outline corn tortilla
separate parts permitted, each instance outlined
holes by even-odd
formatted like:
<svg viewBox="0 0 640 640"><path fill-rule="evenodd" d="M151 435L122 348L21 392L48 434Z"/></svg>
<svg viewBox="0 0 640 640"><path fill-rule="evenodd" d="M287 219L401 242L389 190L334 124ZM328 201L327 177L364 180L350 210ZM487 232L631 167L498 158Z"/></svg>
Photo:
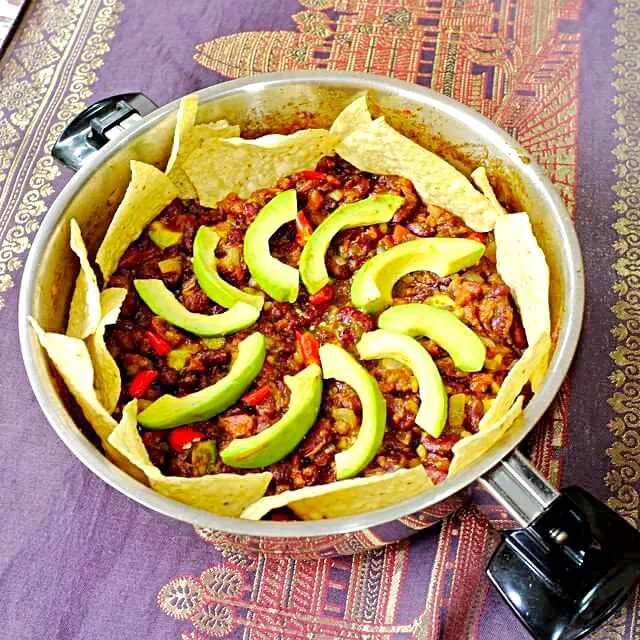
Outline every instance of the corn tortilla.
<svg viewBox="0 0 640 640"><path fill-rule="evenodd" d="M86 247L80 229L76 220L72 219L70 223L70 247L80 261L80 270L78 274L70 307L68 324L66 334L71 337L83 339L95 331L100 321L100 293L95 274L89 262Z"/></svg>
<svg viewBox="0 0 640 640"><path fill-rule="evenodd" d="M130 244L138 238L146 226L170 203L179 196L177 189L165 174L153 166L137 161L131 161L131 181L120 204L113 217L96 257L96 262L100 268L106 284L123 254Z"/></svg>
<svg viewBox="0 0 640 640"><path fill-rule="evenodd" d="M147 476L150 486L159 493L185 504L224 516L238 517L246 507L263 497L272 477L271 472L253 473L242 475L225 473L191 478L165 476L152 464L137 428L137 404L135 400L129 403L123 412L123 419L112 432L108 440L111 447Z"/></svg>
<svg viewBox="0 0 640 640"><path fill-rule="evenodd" d="M467 226L477 231L484 232L492 230L499 213L491 201L476 189L466 177L445 160L402 135L386 123L383 118L378 118L369 125L356 130L336 146L336 153L361 170L377 174L398 175L411 180L424 203L437 205L461 217Z"/></svg>
<svg viewBox="0 0 640 640"><path fill-rule="evenodd" d="M493 205L496 209L499 215L505 215L507 213L497 198L488 178L486 170L484 167L480 166L475 169L471 174L471 178L476 186L480 189L485 196Z"/></svg>
<svg viewBox="0 0 640 640"><path fill-rule="evenodd" d="M241 517L246 519L259 520L272 510L286 505L297 515L305 520L314 520L354 515L383 508L415 496L431 488L433 484L422 466L417 466L410 469L401 469L392 473L360 478L356 478L333 482L325 485L307 487L262 498L244 510Z"/></svg>
<svg viewBox="0 0 640 640"><path fill-rule="evenodd" d="M356 130L367 126L371 124L372 120L367 104L367 98L365 93L354 100L342 110L342 111L335 119L330 128L330 134L335 137L336 143L348 136Z"/></svg>
<svg viewBox="0 0 640 640"><path fill-rule="evenodd" d="M108 413L112 414L117 405L121 390L121 378L119 368L107 348L104 338L106 325L115 324L118 318L121 307L127 294L127 288L108 288L101 292L100 299L102 316L95 332L86 339L87 346L91 357L95 374L95 387L98 398Z"/></svg>
<svg viewBox="0 0 640 640"><path fill-rule="evenodd" d="M453 446L453 458L447 476L451 477L476 460L498 442L522 413L523 396L519 396L507 412L499 419L483 430L462 439Z"/></svg>
<svg viewBox="0 0 640 640"><path fill-rule="evenodd" d="M549 349L550 343L550 338L548 334L542 334L537 342L527 348L520 359L515 362L502 384L498 393L491 406L479 423L479 431L481 432L499 422L506 415L521 392L526 383L530 381L533 374L543 361Z"/></svg>
<svg viewBox="0 0 640 640"><path fill-rule="evenodd" d="M258 189L271 187L282 177L301 170L314 169L318 161L332 150L332 137L326 129L307 129L288 135L271 134L252 140L240 138L213 138L205 139L202 144L191 153L185 161L184 168L197 193L201 205L208 207L213 207L232 191L245 198Z"/></svg>
<svg viewBox="0 0 640 640"><path fill-rule="evenodd" d="M195 188L189 179L183 168L184 161L194 149L198 147L207 139L211 137L231 137L240 135L240 128L236 125L232 126L225 120L198 125L196 123L198 108L198 99L196 94L183 97L180 103L177 115L172 151L165 172L176 187L182 199L193 199L197 197Z"/></svg>
<svg viewBox="0 0 640 640"><path fill-rule="evenodd" d="M496 264L498 273L510 289L519 308L525 332L529 345L536 343L541 335L550 335L549 283L550 279L549 270L545 256L534 235L528 215L524 213L515 213L499 218L494 231L496 244ZM550 345L547 353L541 356L539 365L532 377L532 388L535 393L541 384L547 369Z"/></svg>

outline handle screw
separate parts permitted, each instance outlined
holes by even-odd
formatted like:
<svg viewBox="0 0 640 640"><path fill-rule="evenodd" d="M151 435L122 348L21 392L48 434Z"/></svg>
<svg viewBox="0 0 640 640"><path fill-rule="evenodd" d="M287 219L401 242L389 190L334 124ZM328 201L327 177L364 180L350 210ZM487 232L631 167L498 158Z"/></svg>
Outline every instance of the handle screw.
<svg viewBox="0 0 640 640"><path fill-rule="evenodd" d="M551 537L557 544L562 545L566 544L568 540L568 536L567 532L556 528L549 531Z"/></svg>

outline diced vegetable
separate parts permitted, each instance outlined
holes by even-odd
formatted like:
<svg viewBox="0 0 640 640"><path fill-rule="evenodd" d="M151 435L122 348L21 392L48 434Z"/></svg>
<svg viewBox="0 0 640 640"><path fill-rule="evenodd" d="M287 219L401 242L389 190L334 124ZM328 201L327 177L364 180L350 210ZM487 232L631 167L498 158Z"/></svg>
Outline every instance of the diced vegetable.
<svg viewBox="0 0 640 640"><path fill-rule="evenodd" d="M296 236L297 242L300 246L304 246L310 238L313 233L313 228L311 224L302 211L298 211L296 218Z"/></svg>
<svg viewBox="0 0 640 640"><path fill-rule="evenodd" d="M197 442L204 440L205 436L202 432L189 426L183 426L172 430L168 436L168 443L171 448L178 452L183 452L189 449Z"/></svg>
<svg viewBox="0 0 640 640"><path fill-rule="evenodd" d="M463 424L465 416L465 409L467 397L466 394L452 394L449 399L449 409L448 418L450 426L458 428Z"/></svg>
<svg viewBox="0 0 640 640"><path fill-rule="evenodd" d="M158 267L162 273L181 273L182 269L182 262L181 257L177 256L175 257L169 258L162 260L158 262Z"/></svg>
<svg viewBox="0 0 640 640"><path fill-rule="evenodd" d="M314 364L320 364L319 349L320 345L313 335L307 332L304 333L300 332L296 332L296 342L298 351L300 354L305 365Z"/></svg>
<svg viewBox="0 0 640 640"><path fill-rule="evenodd" d="M307 170L306 170L301 172L304 177L308 179L315 180L324 180L327 176L323 173L317 171Z"/></svg>
<svg viewBox="0 0 640 640"><path fill-rule="evenodd" d="M222 337L211 337L209 338L202 338L202 341L208 349L215 350L223 348L225 345L225 339Z"/></svg>
<svg viewBox="0 0 640 640"><path fill-rule="evenodd" d="M172 345L166 340L161 336L151 331L145 331L145 336L148 340L150 344L155 353L160 356L166 355L172 351Z"/></svg>
<svg viewBox="0 0 640 640"><path fill-rule="evenodd" d="M181 231L173 230L166 227L163 223L156 221L150 225L148 233L149 237L159 248L163 249L180 243L183 235Z"/></svg>
<svg viewBox="0 0 640 640"><path fill-rule="evenodd" d="M271 394L271 390L270 385L266 384L251 392L242 397L241 401L250 406L256 406L259 404Z"/></svg>
<svg viewBox="0 0 640 640"><path fill-rule="evenodd" d="M193 445L191 456L191 462L197 476L202 476L213 472L217 456L217 450L215 441L211 440L203 440Z"/></svg>
<svg viewBox="0 0 640 640"><path fill-rule="evenodd" d="M149 368L148 370L142 371L136 374L129 386L129 392L132 397L139 398L147 391L153 382L159 375L158 371Z"/></svg>
<svg viewBox="0 0 640 640"><path fill-rule="evenodd" d="M320 291L308 297L311 304L318 305L331 301L333 297L334 293L333 289L330 284L326 284Z"/></svg>
<svg viewBox="0 0 640 640"><path fill-rule="evenodd" d="M173 369L180 370L185 367L190 356L199 351L199 346L196 344L185 344L171 351L167 357L167 365Z"/></svg>

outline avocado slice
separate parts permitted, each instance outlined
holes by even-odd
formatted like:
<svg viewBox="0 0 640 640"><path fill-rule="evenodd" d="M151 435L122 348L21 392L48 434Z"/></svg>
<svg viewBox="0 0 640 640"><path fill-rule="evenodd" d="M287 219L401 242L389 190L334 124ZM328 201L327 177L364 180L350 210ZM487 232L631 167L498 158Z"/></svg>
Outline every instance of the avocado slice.
<svg viewBox="0 0 640 640"><path fill-rule="evenodd" d="M340 452L335 457L336 479L341 480L355 476L371 462L381 445L384 435L386 423L386 403L375 379L345 350L335 344L325 344L319 350L324 379L332 378L344 382L353 388L359 397L362 407L362 417L360 429L355 441L350 448Z"/></svg>
<svg viewBox="0 0 640 640"><path fill-rule="evenodd" d="M220 454L222 461L229 466L240 468L257 468L267 466L279 461L293 451L314 424L319 411L322 398L322 371L318 365L312 364L294 376L285 376L284 381L291 392L289 407L281 419L268 428L254 436L234 439Z"/></svg>
<svg viewBox="0 0 640 640"><path fill-rule="evenodd" d="M219 241L219 236L213 229L201 225L195 236L193 246L193 269L197 282L210 299L226 308L230 308L239 302L249 304L261 311L264 301L264 296L248 294L225 281L217 272L217 259L215 255L215 250Z"/></svg>
<svg viewBox="0 0 640 640"><path fill-rule="evenodd" d="M448 352L457 368L462 371L469 372L479 371L483 368L486 354L486 347L478 335L451 312L428 304L410 303L389 308L378 317L378 326L382 329L399 332L412 336L422 335L431 339L443 349Z"/></svg>
<svg viewBox="0 0 640 640"><path fill-rule="evenodd" d="M448 397L438 369L430 355L418 341L401 333L379 329L371 332L365 333L357 344L357 349L361 358L365 360L384 358L393 358L411 369L417 380L419 387L420 407L415 419L416 424L434 438L438 438L443 431L447 418Z"/></svg>
<svg viewBox="0 0 640 640"><path fill-rule="evenodd" d="M264 336L258 331L239 342L237 356L226 376L214 384L194 393L189 394L179 398L169 394L161 396L138 415L138 422L145 428L159 430L167 429L190 423L207 420L225 410L235 403L260 372L264 362L266 350Z"/></svg>
<svg viewBox="0 0 640 640"><path fill-rule="evenodd" d="M155 221L150 226L148 232L149 237L161 250L177 244L181 242L183 235L181 231L173 230L168 228L161 221Z"/></svg>
<svg viewBox="0 0 640 640"><path fill-rule="evenodd" d="M431 271L442 277L476 264L483 254L485 247L482 243L462 238L444 238L437 237L412 240L396 246L368 260L356 273L352 281L351 298L353 305L370 313L377 313L392 304L392 291L395 284L400 278L414 271Z"/></svg>
<svg viewBox="0 0 640 640"><path fill-rule="evenodd" d="M310 294L314 294L324 287L330 280L325 263L325 255L334 236L343 229L348 229L360 226L389 222L397 210L404 203L404 198L396 195L374 195L358 202L345 204L339 207L317 227L304 247L300 259L299 268L300 276Z"/></svg>
<svg viewBox="0 0 640 640"><path fill-rule="evenodd" d="M297 213L297 198L295 188L280 193L264 206L246 230L244 241L244 259L251 274L265 292L275 300L281 302L293 302L297 299L299 288L299 279L298 270L278 260L271 255L269 245L270 238L281 226L296 219Z"/></svg>
<svg viewBox="0 0 640 640"><path fill-rule="evenodd" d="M235 332L253 325L259 317L260 311L254 306L239 302L226 312L215 315L198 314L188 311L160 279L145 279L143 280L134 280L134 285L141 298L154 313L174 325L199 336L216 336Z"/></svg>

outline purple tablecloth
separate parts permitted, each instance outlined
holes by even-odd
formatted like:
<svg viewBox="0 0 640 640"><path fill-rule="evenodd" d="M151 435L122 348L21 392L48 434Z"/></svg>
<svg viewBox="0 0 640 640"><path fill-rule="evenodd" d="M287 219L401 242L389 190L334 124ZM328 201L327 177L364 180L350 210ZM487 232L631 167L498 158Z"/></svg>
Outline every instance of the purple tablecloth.
<svg viewBox="0 0 640 640"><path fill-rule="evenodd" d="M216 536L145 510L105 485L82 466L55 436L36 405L19 357L16 323L18 289L22 267L32 238L49 205L71 175L54 165L48 150L66 122L92 99L139 89L160 103L227 78L271 70L314 68L364 70L391 75L435 88L474 107L514 134L545 166L574 214L584 253L588 283L586 322L579 354L558 401L529 443L534 461L556 484L581 484L637 525L640 521L640 345L638 255L639 248L640 86L637 67L640 42L640 0L276 0L258 3L248 0L171 2L167 0L33 0L0 64L0 504L0 636L10 639L98 640L134 638L354 639L519 639L527 636L486 580L483 568L499 536L490 523L500 525L505 514L485 499L402 544L352 558L301 561L237 555ZM640 638L639 593L593 638Z"/></svg>

